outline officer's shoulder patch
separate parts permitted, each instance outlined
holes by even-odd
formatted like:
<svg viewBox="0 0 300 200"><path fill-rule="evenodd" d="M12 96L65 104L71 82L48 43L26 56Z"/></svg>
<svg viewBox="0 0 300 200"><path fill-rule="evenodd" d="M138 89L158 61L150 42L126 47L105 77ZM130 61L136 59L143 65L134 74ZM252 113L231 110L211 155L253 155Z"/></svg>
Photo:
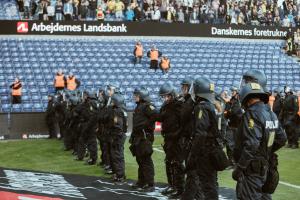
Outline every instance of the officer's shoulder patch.
<svg viewBox="0 0 300 200"><path fill-rule="evenodd" d="M198 119L202 119L203 113L203 111L201 109L198 114Z"/></svg>
<svg viewBox="0 0 300 200"><path fill-rule="evenodd" d="M151 105L148 107L152 110L154 110L156 108L152 105Z"/></svg>
<svg viewBox="0 0 300 200"><path fill-rule="evenodd" d="M118 117L116 116L114 116L114 120L113 118L115 125L118 121Z"/></svg>
<svg viewBox="0 0 300 200"><path fill-rule="evenodd" d="M260 90L261 88L261 86L257 83L250 83L251 89L256 90Z"/></svg>
<svg viewBox="0 0 300 200"><path fill-rule="evenodd" d="M249 121L248 125L249 129L253 129L254 127L254 120L250 118Z"/></svg>
<svg viewBox="0 0 300 200"><path fill-rule="evenodd" d="M215 87L214 83L210 83L210 91L214 92L215 88Z"/></svg>

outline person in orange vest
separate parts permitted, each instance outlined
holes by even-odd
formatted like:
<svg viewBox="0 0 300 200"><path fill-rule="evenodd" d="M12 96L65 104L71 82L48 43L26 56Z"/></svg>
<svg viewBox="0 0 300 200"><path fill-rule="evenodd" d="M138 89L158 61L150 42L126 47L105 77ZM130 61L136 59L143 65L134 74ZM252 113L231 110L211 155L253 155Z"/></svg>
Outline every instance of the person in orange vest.
<svg viewBox="0 0 300 200"><path fill-rule="evenodd" d="M64 90L66 83L66 79L61 69L57 71L57 73L54 80L54 85L56 92L62 90Z"/></svg>
<svg viewBox="0 0 300 200"><path fill-rule="evenodd" d="M66 85L67 89L73 91L80 87L80 81L74 76L72 72L70 72L68 77L66 81Z"/></svg>
<svg viewBox="0 0 300 200"><path fill-rule="evenodd" d="M143 47L140 41L138 41L135 46L134 52L133 53L135 58L134 63L134 64L141 63L141 60L143 56Z"/></svg>
<svg viewBox="0 0 300 200"><path fill-rule="evenodd" d="M270 91L269 94L270 94L269 97L268 105L269 105L272 111L275 111L273 110L276 94L275 93Z"/></svg>
<svg viewBox="0 0 300 200"><path fill-rule="evenodd" d="M12 100L12 104L21 104L22 88L22 84L19 78L17 77L16 77L14 82L10 85L11 91Z"/></svg>
<svg viewBox="0 0 300 200"><path fill-rule="evenodd" d="M163 74L167 74L171 66L170 65L170 60L166 55L162 57L160 64L160 69L162 70Z"/></svg>
<svg viewBox="0 0 300 200"><path fill-rule="evenodd" d="M156 47L154 44L151 49L151 50L148 51L147 55L150 59L150 69L154 69L156 71L158 68L158 61L162 54Z"/></svg>

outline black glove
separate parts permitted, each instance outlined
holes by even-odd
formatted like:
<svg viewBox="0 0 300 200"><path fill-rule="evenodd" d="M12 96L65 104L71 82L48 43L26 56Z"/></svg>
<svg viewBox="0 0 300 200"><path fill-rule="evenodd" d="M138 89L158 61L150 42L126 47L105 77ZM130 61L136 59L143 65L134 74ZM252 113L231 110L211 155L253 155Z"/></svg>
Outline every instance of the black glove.
<svg viewBox="0 0 300 200"><path fill-rule="evenodd" d="M232 177L235 181L239 181L242 177L243 179L244 173L243 175L243 170L238 166L236 166L232 173Z"/></svg>

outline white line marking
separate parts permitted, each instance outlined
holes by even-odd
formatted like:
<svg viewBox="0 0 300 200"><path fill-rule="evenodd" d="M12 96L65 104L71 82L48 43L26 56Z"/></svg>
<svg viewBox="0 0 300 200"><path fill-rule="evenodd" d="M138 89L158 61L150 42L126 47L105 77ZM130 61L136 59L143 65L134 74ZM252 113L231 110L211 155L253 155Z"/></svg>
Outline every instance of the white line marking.
<svg viewBox="0 0 300 200"><path fill-rule="evenodd" d="M164 151L157 148L153 148L153 150L163 153L164 153Z"/></svg>
<svg viewBox="0 0 300 200"><path fill-rule="evenodd" d="M287 182L279 181L280 184L294 188L299 189L300 189L300 186L288 183Z"/></svg>

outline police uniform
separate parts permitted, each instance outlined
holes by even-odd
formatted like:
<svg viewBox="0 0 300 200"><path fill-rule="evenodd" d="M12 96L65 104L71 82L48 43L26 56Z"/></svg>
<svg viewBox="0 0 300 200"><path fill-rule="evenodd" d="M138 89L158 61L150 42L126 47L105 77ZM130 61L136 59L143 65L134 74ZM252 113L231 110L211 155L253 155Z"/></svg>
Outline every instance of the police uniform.
<svg viewBox="0 0 300 200"><path fill-rule="evenodd" d="M81 113L81 127L82 125L80 136L78 148L78 160L82 160L84 156L85 152L86 147L87 148L90 154L90 159L86 162L91 165L96 163L98 157L97 140L96 136L97 122L98 103L90 96L94 94L88 94L87 100L86 101L83 105Z"/></svg>
<svg viewBox="0 0 300 200"><path fill-rule="evenodd" d="M298 102L298 98L297 96L290 93L286 96L286 97L283 104L282 111L280 115L280 117L283 123L283 126L286 132L288 139L288 143L289 147L298 148L298 144L300 119L298 114L299 106Z"/></svg>
<svg viewBox="0 0 300 200"><path fill-rule="evenodd" d="M155 119L157 115L157 110L152 104L149 96L149 92L144 88L140 88L135 90L133 94L139 97L139 101L136 102L136 106L133 113L133 124L132 133L129 141L131 145L130 145L129 149L134 157L135 155L138 166L138 180L133 186L134 189L140 188L147 189L153 189L154 185L154 175L155 175L153 162L152 157L153 150L152 146L154 139Z"/></svg>
<svg viewBox="0 0 300 200"><path fill-rule="evenodd" d="M228 128L227 128L225 137L226 143L226 147L227 155L230 160L232 165L233 165L233 159L232 155L234 146L234 137L235 137L237 133L237 129L240 123L240 122L242 115L242 110L240 102L238 96L233 96L227 104L226 102L224 114L225 117L228 121Z"/></svg>
<svg viewBox="0 0 300 200"><path fill-rule="evenodd" d="M55 101L53 96L48 96L52 99L49 99L47 106L46 113L46 122L48 129L49 134L49 138L56 138L56 130L55 123L56 125L55 112Z"/></svg>
<svg viewBox="0 0 300 200"><path fill-rule="evenodd" d="M175 99L173 101L163 105L160 110L160 116L158 121L161 121L162 125L162 129L161 133L164 138L164 150L166 154L165 162L166 166L166 171L169 185L175 189L179 193L183 193L184 181L184 168L183 164L184 158L181 154L182 152L182 146L181 141L182 143L181 124L182 126L180 112L183 104Z"/></svg>
<svg viewBox="0 0 300 200"><path fill-rule="evenodd" d="M114 181L119 182L125 180L125 170L124 149L124 145L126 137L125 133L127 132L127 114L124 110L124 97L120 94L114 94L111 98L112 104L110 108L98 118L103 124L107 124L107 129L110 135L111 141L109 150L110 162L113 174L115 174Z"/></svg>
<svg viewBox="0 0 300 200"><path fill-rule="evenodd" d="M214 85L210 79L206 78L197 78L194 82L192 91L195 95L195 105L193 115L193 120L194 124L193 131L194 135L193 136L192 146L187 163L187 175L189 176L186 183L184 192L181 199L186 200L191 200L197 198L197 199L216 200L218 199L218 192L217 173L216 169L213 165L210 158L211 152L215 149L215 145L216 137L215 132L217 129L217 118L214 107L213 103L215 98L214 95Z"/></svg>
<svg viewBox="0 0 300 200"><path fill-rule="evenodd" d="M269 107L264 104L268 102L268 95L263 90L259 84L255 83L248 83L242 88L240 93L242 105L246 108L245 112L243 115L235 141L234 158L237 164L237 166L233 172L233 179L237 181L236 194L237 192L237 198L243 200L271 199L270 195L263 192L262 188L266 182L270 155L283 146L286 140L286 137L275 114L271 111ZM252 98L261 99L249 105L248 100Z"/></svg>

